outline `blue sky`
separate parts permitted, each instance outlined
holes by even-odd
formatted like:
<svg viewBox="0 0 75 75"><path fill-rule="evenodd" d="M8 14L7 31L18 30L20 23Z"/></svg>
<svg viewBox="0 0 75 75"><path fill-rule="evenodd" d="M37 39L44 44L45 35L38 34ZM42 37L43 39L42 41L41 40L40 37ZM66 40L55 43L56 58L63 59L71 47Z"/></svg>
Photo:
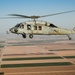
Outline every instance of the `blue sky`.
<svg viewBox="0 0 75 75"><path fill-rule="evenodd" d="M54 13L61 12L71 10L75 10L75 0L0 0L0 17L8 17L8 14L17 14L30 15L28 16L35 15L40 15L38 16L45 15ZM71 13L60 15L48 17L39 19L39 20L43 20L53 23L58 26L61 27L72 29L74 26L75 28L75 12ZM0 33L6 33L6 32L9 28L14 26L18 23L23 22L28 20L30 19L0 19Z"/></svg>

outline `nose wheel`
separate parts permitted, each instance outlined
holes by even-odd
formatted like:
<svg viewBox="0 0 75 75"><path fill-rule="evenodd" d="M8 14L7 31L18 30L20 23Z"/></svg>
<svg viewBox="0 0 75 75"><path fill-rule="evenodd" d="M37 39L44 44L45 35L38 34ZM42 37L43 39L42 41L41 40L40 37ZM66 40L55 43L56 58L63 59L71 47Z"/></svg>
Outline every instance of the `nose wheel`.
<svg viewBox="0 0 75 75"><path fill-rule="evenodd" d="M25 33L21 35L23 36L21 37L26 38L26 34Z"/></svg>
<svg viewBox="0 0 75 75"><path fill-rule="evenodd" d="M33 34L31 34L30 33L29 38L33 38Z"/></svg>

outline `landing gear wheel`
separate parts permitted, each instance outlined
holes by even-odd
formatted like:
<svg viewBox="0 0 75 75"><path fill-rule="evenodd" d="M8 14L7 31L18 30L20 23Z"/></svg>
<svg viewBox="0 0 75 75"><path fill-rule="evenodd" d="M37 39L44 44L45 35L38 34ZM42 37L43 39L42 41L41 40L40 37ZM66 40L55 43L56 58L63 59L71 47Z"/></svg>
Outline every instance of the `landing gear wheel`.
<svg viewBox="0 0 75 75"><path fill-rule="evenodd" d="M71 40L73 39L68 35L67 35L70 41Z"/></svg>
<svg viewBox="0 0 75 75"><path fill-rule="evenodd" d="M72 38L69 38L69 40L72 40Z"/></svg>
<svg viewBox="0 0 75 75"><path fill-rule="evenodd" d="M26 34L25 33L21 35L23 36L21 37L26 38Z"/></svg>
<svg viewBox="0 0 75 75"><path fill-rule="evenodd" d="M33 35L31 34L30 33L29 38L33 38Z"/></svg>

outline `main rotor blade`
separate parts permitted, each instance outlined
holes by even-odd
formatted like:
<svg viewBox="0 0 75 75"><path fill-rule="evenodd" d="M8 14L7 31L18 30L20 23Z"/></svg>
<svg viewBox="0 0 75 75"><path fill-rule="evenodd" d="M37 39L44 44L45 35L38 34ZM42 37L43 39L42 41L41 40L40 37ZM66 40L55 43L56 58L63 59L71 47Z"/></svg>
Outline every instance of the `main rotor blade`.
<svg viewBox="0 0 75 75"><path fill-rule="evenodd" d="M0 19L15 19L13 18L20 19L24 19L20 17L0 17Z"/></svg>
<svg viewBox="0 0 75 75"><path fill-rule="evenodd" d="M41 16L38 18L44 17L53 16L63 14L73 12L75 12L75 10L70 10L72 11L69 11L57 13L47 15Z"/></svg>
<svg viewBox="0 0 75 75"><path fill-rule="evenodd" d="M22 15L16 14L9 14L9 16L16 16L24 18L32 18L29 16Z"/></svg>
<svg viewBox="0 0 75 75"><path fill-rule="evenodd" d="M34 19L45 17L58 15L67 13L74 12L75 12L75 10L70 10L72 11L69 11L57 13L47 15L39 16L28 16L17 14L9 14L9 16L16 16L14 17L4 17L0 18L1 19L10 19L13 18L11 19L16 18L18 19L23 18L30 18L36 20Z"/></svg>
<svg viewBox="0 0 75 75"><path fill-rule="evenodd" d="M17 14L9 14L9 16L15 16L23 18L27 18L36 19L41 17L39 16L28 16Z"/></svg>

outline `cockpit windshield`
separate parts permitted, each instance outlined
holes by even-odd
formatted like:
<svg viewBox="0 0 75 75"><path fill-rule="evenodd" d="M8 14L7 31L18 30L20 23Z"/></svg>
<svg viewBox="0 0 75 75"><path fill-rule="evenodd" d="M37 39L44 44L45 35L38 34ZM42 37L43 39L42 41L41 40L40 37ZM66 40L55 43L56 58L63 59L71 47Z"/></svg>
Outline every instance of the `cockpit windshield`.
<svg viewBox="0 0 75 75"><path fill-rule="evenodd" d="M19 24L18 24L14 27L18 27L23 29L24 27L25 26L21 23Z"/></svg>
<svg viewBox="0 0 75 75"><path fill-rule="evenodd" d="M18 24L14 27L20 27L20 24Z"/></svg>

